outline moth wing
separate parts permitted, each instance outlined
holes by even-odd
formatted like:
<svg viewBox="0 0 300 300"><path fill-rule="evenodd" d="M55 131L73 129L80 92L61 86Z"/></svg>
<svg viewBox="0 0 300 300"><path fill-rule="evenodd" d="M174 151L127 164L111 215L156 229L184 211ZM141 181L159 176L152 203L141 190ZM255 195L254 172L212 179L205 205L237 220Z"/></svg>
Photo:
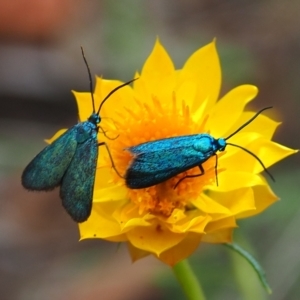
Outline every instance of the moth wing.
<svg viewBox="0 0 300 300"><path fill-rule="evenodd" d="M76 134L77 131L75 126L68 130L61 136L51 144L44 148L27 166L23 172L22 177L22 185L29 190L45 191L54 189L56 186L60 185L62 179L67 169L71 162L77 147Z"/></svg>
<svg viewBox="0 0 300 300"><path fill-rule="evenodd" d="M67 170L62 180L60 191L60 196L62 200L62 204L74 221L81 222L87 220L91 213L93 194L95 176L98 154L98 147L97 140L93 138L90 138L83 143L78 145L72 161Z"/></svg>
<svg viewBox="0 0 300 300"><path fill-rule="evenodd" d="M176 137L172 137L153 141L144 143L134 146L125 149L133 154L137 154L155 152L166 150L167 151L171 149L182 148L183 144L186 147L192 146L194 142L192 141L196 138L199 138L199 134L195 135L189 135Z"/></svg>
<svg viewBox="0 0 300 300"><path fill-rule="evenodd" d="M185 145L177 146L174 148L156 151L140 153L134 157L131 164L127 170L125 175L126 185L130 188L136 189L143 188L158 184L171 178L172 177L201 164L209 158L204 156L193 148L193 147Z"/></svg>

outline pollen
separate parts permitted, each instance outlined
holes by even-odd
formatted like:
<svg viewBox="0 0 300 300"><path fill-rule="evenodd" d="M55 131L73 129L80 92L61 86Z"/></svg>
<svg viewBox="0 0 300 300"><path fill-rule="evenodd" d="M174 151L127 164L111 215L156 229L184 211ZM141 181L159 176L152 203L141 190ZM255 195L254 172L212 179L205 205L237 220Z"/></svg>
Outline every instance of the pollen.
<svg viewBox="0 0 300 300"><path fill-rule="evenodd" d="M170 137L200 133L204 133L205 129L206 117L199 123L192 120L189 107L183 100L179 102L176 98L176 94L174 92L172 102L168 104L153 96L150 103L146 104L136 99L136 106L131 108L126 108L124 113L119 112L121 122L115 122L115 133L111 127L110 135L119 137L117 139L108 142L109 146L115 165L121 174L125 174L126 170L134 157L125 149L142 143ZM198 193L209 184L215 184L215 156L206 161L203 165L205 172L202 176L195 176L201 173L200 169L197 167L182 173L166 181L148 188L140 189L128 189L128 197L138 208L140 216L147 213L166 218L170 217L174 209L187 210L190 206L190 202L197 198ZM116 176L115 181L125 184L124 179ZM107 161L108 166L111 161Z"/></svg>

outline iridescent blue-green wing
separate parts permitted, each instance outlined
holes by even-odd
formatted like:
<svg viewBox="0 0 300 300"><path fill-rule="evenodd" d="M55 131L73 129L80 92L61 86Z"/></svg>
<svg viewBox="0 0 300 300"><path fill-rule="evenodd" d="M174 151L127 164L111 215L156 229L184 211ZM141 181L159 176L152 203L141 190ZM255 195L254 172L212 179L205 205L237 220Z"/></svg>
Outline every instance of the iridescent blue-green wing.
<svg viewBox="0 0 300 300"><path fill-rule="evenodd" d="M194 139L199 137L199 133L194 135L188 135L173 137L158 140L142 143L138 145L126 148L126 150L127 150L133 154L137 154L146 153L156 152L165 150L176 149L177 147L181 148L183 144L187 147L193 145L194 141ZM205 135L206 137L206 134L202 134L202 136Z"/></svg>
<svg viewBox="0 0 300 300"><path fill-rule="evenodd" d="M62 179L75 153L77 146L76 133L75 125L51 144L43 149L27 166L23 172L22 177L22 184L25 188L29 190L46 191L54 189L56 186L60 185Z"/></svg>
<svg viewBox="0 0 300 300"><path fill-rule="evenodd" d="M93 194L94 184L98 152L98 146L96 138L90 138L83 143L78 145L73 159L62 180L60 191L60 196L62 200L62 204L74 221L81 222L87 220L91 213Z"/></svg>
<svg viewBox="0 0 300 300"><path fill-rule="evenodd" d="M144 188L152 186L158 184L167 180L179 174L200 164L197 155L199 153L194 153L194 155L187 156L183 155L179 148L175 148L177 149L162 150L158 152L144 153L137 155L133 160L126 172L125 177L126 184L129 188L136 189ZM183 151L188 152L188 149L183 149Z"/></svg>
<svg viewBox="0 0 300 300"><path fill-rule="evenodd" d="M126 184L129 188L136 189L144 188L158 184L192 168L201 165L215 153L210 148L208 152L202 152L194 146L211 137L205 134L200 135L181 136L173 138L159 140L146 143L126 149L130 152L135 155L129 167L126 172L125 177Z"/></svg>

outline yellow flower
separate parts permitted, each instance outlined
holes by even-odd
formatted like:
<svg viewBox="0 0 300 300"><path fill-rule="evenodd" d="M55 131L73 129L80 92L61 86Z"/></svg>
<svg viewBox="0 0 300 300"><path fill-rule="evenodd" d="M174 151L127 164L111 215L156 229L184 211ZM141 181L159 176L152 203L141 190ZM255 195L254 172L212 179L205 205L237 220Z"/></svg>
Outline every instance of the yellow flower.
<svg viewBox="0 0 300 300"><path fill-rule="evenodd" d="M228 146L224 152L218 154L218 187L215 176L215 156L204 163L205 175L198 177L185 179L174 189L175 184L185 175L198 174L200 169L194 168L167 181L145 189L131 190L126 187L124 179L119 177L113 169L105 147L100 147L91 216L86 222L79 224L81 239L98 238L116 242L127 242L132 259L135 260L151 254L167 264L172 265L189 256L202 242L215 243L225 243L231 241L233 229L237 226L235 220L259 214L278 199L262 175L262 168L258 161L240 149ZM210 133L214 138L226 137L253 116L254 112L244 111L245 105L257 95L258 89L251 85L238 86L218 100L221 83L221 71L215 41L199 49L187 60L182 69L176 70L171 59L158 40L143 67L141 74L135 74L140 78L133 83L133 88L127 86L114 93L103 106L101 113L102 120L100 125L106 135L98 134L99 142L106 141L118 171L124 175L132 159L130 153L123 149L145 142L175 136L204 133ZM264 115L260 115L252 123L230 139L230 142L243 146L257 155L267 167L296 152L290 149L271 141L274 131L279 124ZM96 88L94 94L97 108L106 95L122 82L97 78ZM85 121L91 114L91 93L74 93L78 104L80 121Z"/></svg>

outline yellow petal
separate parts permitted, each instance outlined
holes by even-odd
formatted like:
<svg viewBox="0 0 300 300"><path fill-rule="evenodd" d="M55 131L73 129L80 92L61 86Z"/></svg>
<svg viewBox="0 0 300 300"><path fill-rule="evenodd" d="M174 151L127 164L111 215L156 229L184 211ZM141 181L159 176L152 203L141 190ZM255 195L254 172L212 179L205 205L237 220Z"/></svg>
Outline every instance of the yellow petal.
<svg viewBox="0 0 300 300"><path fill-rule="evenodd" d="M252 211L245 212L238 215L237 214L237 218L244 218L252 216L260 213L273 204L279 199L274 193L268 185L264 185L260 186L257 186L253 187L254 197L256 206L256 210Z"/></svg>
<svg viewBox="0 0 300 300"><path fill-rule="evenodd" d="M262 136L267 139L271 139L276 129L281 123L277 122L262 114L260 114L254 121L249 124L244 128L242 130L243 133L248 132L256 132L260 134ZM225 137L229 135L234 132L237 128L239 128L253 117L256 113L254 112L243 112L240 117L237 121L232 127L223 137ZM230 141L232 140L231 138Z"/></svg>
<svg viewBox="0 0 300 300"><path fill-rule="evenodd" d="M197 199L192 202L198 209L205 213L210 214L227 215L227 216L232 214L232 212L222 204L222 205L217 202L210 197L202 193Z"/></svg>
<svg viewBox="0 0 300 300"><path fill-rule="evenodd" d="M232 241L233 229L235 228L225 228L227 229L223 229L209 233L208 234L203 236L202 241L202 242L211 243L231 243Z"/></svg>
<svg viewBox="0 0 300 300"><path fill-rule="evenodd" d="M211 222L206 226L206 233L208 234L212 232L222 230L228 228L233 228L237 227L235 217L229 217L225 218Z"/></svg>
<svg viewBox="0 0 300 300"><path fill-rule="evenodd" d="M252 139L250 134L245 133L238 136L240 137L234 139L234 143L243 147L257 155L262 161L266 168L272 165L290 155L294 154L298 152L298 150L294 150L286 147L277 143L270 141L262 137ZM242 150L229 145L226 149L226 153L220 160L220 167L230 168L230 171L237 170L247 172L252 172L256 174L263 171L261 164L253 157L249 154ZM250 142L247 144L246 140L247 136ZM239 162L243 162L242 164Z"/></svg>
<svg viewBox="0 0 300 300"><path fill-rule="evenodd" d="M179 233L191 232L200 233L204 233L206 226L211 220L212 218L208 215L202 215L202 213L198 211L190 211L185 214L187 215L185 219L183 219L176 223L171 225L167 225L167 226L172 232Z"/></svg>
<svg viewBox="0 0 300 300"><path fill-rule="evenodd" d="M153 94L151 90L150 92L148 89L147 82L147 78L144 79L144 77L140 75L139 76L137 72L134 78L138 78L136 77L140 78L133 83L134 88L134 92L137 98L138 99L142 101L144 103L151 103Z"/></svg>
<svg viewBox="0 0 300 300"><path fill-rule="evenodd" d="M72 92L74 95L77 103L78 109L79 118L80 122L86 121L91 115L93 111L93 109L91 93L87 92L80 92L72 91Z"/></svg>
<svg viewBox="0 0 300 300"><path fill-rule="evenodd" d="M209 117L206 125L210 130L210 134L215 137L225 137L229 129L231 129L233 124L235 124L240 117L247 103L257 96L258 90L256 86L250 85L243 85L233 89L228 93L219 101L216 104L209 112Z"/></svg>
<svg viewBox="0 0 300 300"><path fill-rule="evenodd" d="M214 191L223 192L228 192L230 191L248 187L252 187L256 185L264 185L266 184L264 180L263 180L261 176L250 173L244 172L237 172L225 171L218 174L218 181L219 185L218 186L214 185L209 186L209 189Z"/></svg>
<svg viewBox="0 0 300 300"><path fill-rule="evenodd" d="M153 223L153 225L149 227L138 227L134 228L127 233L128 240L132 243L133 246L143 250L148 251L157 255L158 256L163 252L173 247L183 240L187 236L184 234L174 233L170 231L162 224L157 223Z"/></svg>
<svg viewBox="0 0 300 300"><path fill-rule="evenodd" d="M102 167L98 168L97 167L96 178L95 176L94 187L94 193L93 197L95 202L101 202L114 199L118 201L118 200L125 199L127 196L128 192L124 185L124 183L119 181L117 183L113 180L115 175L113 174L114 170L111 170L111 168Z"/></svg>
<svg viewBox="0 0 300 300"><path fill-rule="evenodd" d="M256 208L257 210L253 188L254 187L244 187L242 188L225 192L218 192L218 190L210 191L208 193L209 196L217 202L222 204L225 208L226 206L231 213L231 215L235 216L242 213L249 212L256 214L257 213Z"/></svg>
<svg viewBox="0 0 300 300"><path fill-rule="evenodd" d="M113 201L117 201L121 200L126 199L127 195L127 189L123 186L125 185L115 184L112 183L112 185L107 187L98 188L94 190L94 193L93 202L100 202Z"/></svg>
<svg viewBox="0 0 300 300"><path fill-rule="evenodd" d="M174 209L171 215L171 216L166 219L165 218L165 222L171 224L175 224L182 221L185 222L186 218L186 214L184 210L176 208L177 209Z"/></svg>
<svg viewBox="0 0 300 300"><path fill-rule="evenodd" d="M158 82L168 76L174 73L175 69L172 60L169 56L164 47L163 47L160 42L158 38L155 43L154 47L151 53L147 59L142 69L141 76L145 82L148 82L148 86L151 91L155 91L158 87L153 85L153 84Z"/></svg>
<svg viewBox="0 0 300 300"><path fill-rule="evenodd" d="M189 233L182 241L173 247L168 250L165 251L158 256L159 259L165 263L171 266L173 266L180 261L191 255L197 248L199 245L201 241L202 236L201 234Z"/></svg>
<svg viewBox="0 0 300 300"><path fill-rule="evenodd" d="M257 154L263 161L266 167L269 167L281 160L289 156L298 152L298 150L296 150L289 148L277 143L262 138L257 140L249 145L250 150L252 151ZM257 173L261 172L263 169L260 164L256 161L255 167L254 168L254 172Z"/></svg>
<svg viewBox="0 0 300 300"><path fill-rule="evenodd" d="M193 104L194 99L197 97L197 93L198 87L195 81L187 80L185 80L185 81L178 85L175 90L176 95L176 99L180 104L183 100L186 105L192 106Z"/></svg>
<svg viewBox="0 0 300 300"><path fill-rule="evenodd" d="M81 239L92 238L109 238L113 236L121 235L121 228L119 223L112 217L112 213L121 206L123 205L123 202L109 202L107 203L93 203L93 208L90 216L87 221L79 224L79 227Z"/></svg>
<svg viewBox="0 0 300 300"><path fill-rule="evenodd" d="M145 226L151 226L151 222L150 224L147 220L147 218L141 218L135 217L137 218L132 218L127 221L126 223L122 224L121 229L122 227L122 232L127 232L131 230L136 227Z"/></svg>
<svg viewBox="0 0 300 300"><path fill-rule="evenodd" d="M131 107L135 105L134 96L134 91L130 85L126 85L113 93L107 99L101 108L100 114L101 118L107 118L116 121L120 119L120 117L117 113L116 115L117 107L121 112L124 107ZM107 96L117 87L125 83L117 80L105 80L99 77L97 77L95 92L96 100L95 106L97 112L100 106L100 105Z"/></svg>
<svg viewBox="0 0 300 300"><path fill-rule="evenodd" d="M201 104L207 98L207 110L217 101L221 85L221 72L219 58L216 49L215 40L213 42L201 48L197 51L192 54L185 64L180 74L181 78L184 78L184 80L193 80L196 84L198 88L194 103L191 108L192 111L196 111L200 103Z"/></svg>
<svg viewBox="0 0 300 300"><path fill-rule="evenodd" d="M135 247L130 243L128 242L127 244L130 255L133 262L134 262L140 259L150 255L150 253L146 251L144 251Z"/></svg>
<svg viewBox="0 0 300 300"><path fill-rule="evenodd" d="M134 89L136 94L139 99L146 103L150 104L153 96L154 97L165 103L169 103L172 99L172 94L174 91L177 76L174 67L173 63L171 59L166 51L158 39L157 39L153 49L150 55L147 59L143 67L141 74L140 79L135 82Z"/></svg>
<svg viewBox="0 0 300 300"><path fill-rule="evenodd" d="M115 243L127 242L127 238L126 234L121 234L117 235L111 236L104 238L106 241L117 242Z"/></svg>
<svg viewBox="0 0 300 300"><path fill-rule="evenodd" d="M150 214L140 215L138 209L138 208L135 204L131 203L127 203L127 204L123 206L120 210L117 210L112 213L113 217L120 222L120 224L122 232L127 232L133 228L134 227L147 226L151 226L151 224L150 220L155 218L154 216Z"/></svg>
<svg viewBox="0 0 300 300"><path fill-rule="evenodd" d="M118 183L116 183L116 179L120 178L113 167L112 166L112 162L109 157L106 147L102 146L98 146L98 155L97 170L95 180L95 191L102 188L115 188L119 189L123 196L126 191L124 191L125 187L124 181L118 181ZM114 161L114 156L112 156L112 160Z"/></svg>
<svg viewBox="0 0 300 300"><path fill-rule="evenodd" d="M134 94L132 88L129 86L125 86L119 89L113 93L105 102L101 108L100 117L103 118L117 119L120 117L115 113L116 107L122 108L125 106L130 106L135 104L134 99ZM117 87L124 83L117 80L105 80L97 76L96 81L96 86L95 91L93 95L95 103L94 104L96 114L99 109L101 104L105 98L107 96ZM76 99L77 104L79 113L79 119L81 122L85 121L90 117L93 112L93 105L91 93L85 92L84 93L80 92L72 91Z"/></svg>

